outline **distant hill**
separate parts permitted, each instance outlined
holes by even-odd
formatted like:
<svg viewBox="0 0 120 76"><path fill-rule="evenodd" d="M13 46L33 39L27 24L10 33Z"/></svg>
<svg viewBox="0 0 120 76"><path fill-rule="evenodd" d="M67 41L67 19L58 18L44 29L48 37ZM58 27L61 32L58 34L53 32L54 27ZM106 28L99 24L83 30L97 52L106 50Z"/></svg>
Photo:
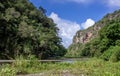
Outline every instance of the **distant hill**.
<svg viewBox="0 0 120 76"><path fill-rule="evenodd" d="M119 30L120 29L119 26L120 26L119 24L120 21L119 20L120 20L120 10L118 10L112 13L110 13L106 15L101 20L95 23L93 26L90 27L88 29L85 29L85 30L80 30L76 33L76 35L74 36L74 38L73 38L73 43L69 46L69 48L68 48L68 52L67 52L66 56L72 56L72 57L91 56L91 55L87 55L87 53L93 51L93 49L91 50L91 48L95 47L95 46L92 46L94 42L95 43L95 39L96 41L103 40L99 38L103 37L101 35L103 33L103 30L105 30L105 27L106 29L109 29L109 27L111 27L112 26L112 24L118 24L113 26L117 26L118 28L117 28ZM83 55L83 52L85 52L84 50L87 48L89 51L86 51L86 54L85 55ZM95 51L97 51L97 49L100 49L100 47L96 48L96 50ZM117 40L119 40L119 36L117 37ZM115 28L113 28L111 30L115 30ZM104 31L104 33L107 33L107 31ZM97 47L98 44L96 43L96 47ZM120 31L117 32L120 33ZM101 47L102 47L102 44L101 44ZM119 25L118 27L117 25ZM116 33L116 31L114 33ZM109 37L108 39L110 39ZM100 41L99 43L101 43ZM90 47L88 48L88 46ZM107 50L106 48L105 50ZM108 31L109 34L109 31ZM110 46L108 47L109 48ZM108 27L108 26L110 26ZM106 37L107 38L107 37ZM111 44L112 45L112 44ZM100 46L100 45L99 46ZM104 51L104 50L103 51Z"/></svg>

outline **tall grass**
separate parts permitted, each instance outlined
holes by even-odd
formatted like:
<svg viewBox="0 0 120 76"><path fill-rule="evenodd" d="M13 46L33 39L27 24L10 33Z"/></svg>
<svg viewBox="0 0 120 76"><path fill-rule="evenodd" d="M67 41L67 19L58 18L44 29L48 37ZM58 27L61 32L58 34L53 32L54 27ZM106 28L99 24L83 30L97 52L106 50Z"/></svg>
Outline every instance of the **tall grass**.
<svg viewBox="0 0 120 76"><path fill-rule="evenodd" d="M114 62L106 61L99 59L93 58L91 59L90 59L86 61L78 61L71 63L58 62L54 63L41 63L36 60L36 58L34 61L34 59L28 62L29 61L23 60L22 61L16 60L17 61L12 64L9 64L1 66L0 72L0 76L15 76L17 74L28 74L33 73L31 74L38 73L44 73L44 75L42 76L61 76L65 75L70 76L70 75L77 76L120 76L120 62Z"/></svg>

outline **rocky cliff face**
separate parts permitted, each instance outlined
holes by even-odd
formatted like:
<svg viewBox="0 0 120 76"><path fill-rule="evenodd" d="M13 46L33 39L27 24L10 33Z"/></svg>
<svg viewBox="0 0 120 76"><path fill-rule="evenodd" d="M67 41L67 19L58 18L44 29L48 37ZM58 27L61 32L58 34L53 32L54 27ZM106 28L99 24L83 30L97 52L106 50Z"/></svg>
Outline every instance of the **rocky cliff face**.
<svg viewBox="0 0 120 76"><path fill-rule="evenodd" d="M119 19L120 17L120 10L115 11L114 13L108 14L107 15L103 17L104 18L96 23L95 24L94 26L90 27L89 28L85 30L81 30L77 32L73 39L73 44L82 43L83 44L88 42L94 38L98 35L99 31L103 26L107 24L107 22L109 22L111 20L115 19Z"/></svg>
<svg viewBox="0 0 120 76"><path fill-rule="evenodd" d="M86 43L90 41L92 39L97 36L98 32L101 28L101 27L105 25L101 24L101 26L97 26L97 24L95 24L95 25L85 30L81 30L77 32L73 39L73 43Z"/></svg>

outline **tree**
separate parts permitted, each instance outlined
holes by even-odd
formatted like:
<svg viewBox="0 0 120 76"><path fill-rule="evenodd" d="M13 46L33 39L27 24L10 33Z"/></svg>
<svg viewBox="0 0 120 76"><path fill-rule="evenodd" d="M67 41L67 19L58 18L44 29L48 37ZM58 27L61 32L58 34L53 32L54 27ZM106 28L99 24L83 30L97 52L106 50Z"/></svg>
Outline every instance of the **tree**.
<svg viewBox="0 0 120 76"><path fill-rule="evenodd" d="M40 7L39 9L35 8L28 0L1 0L0 3L0 58L3 59L14 59L16 56L23 55L27 57L29 54L33 54L37 57L41 59L41 58L45 58L58 56L62 56L64 55L66 50L61 44L61 39L58 35L58 29L52 19L48 18L45 14L45 12L44 8Z"/></svg>

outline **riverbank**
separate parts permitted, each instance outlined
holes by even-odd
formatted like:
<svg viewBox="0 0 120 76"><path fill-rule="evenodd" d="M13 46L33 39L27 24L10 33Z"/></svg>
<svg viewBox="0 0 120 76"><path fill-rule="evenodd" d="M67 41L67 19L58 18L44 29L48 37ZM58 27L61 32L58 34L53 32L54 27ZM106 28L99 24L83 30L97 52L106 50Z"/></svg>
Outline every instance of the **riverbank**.
<svg viewBox="0 0 120 76"><path fill-rule="evenodd" d="M0 68L0 72L1 76L16 76L16 74L18 75L22 75L22 76L26 75L35 74L45 74L43 75L39 75L42 76L64 76L62 75L71 76L69 75L74 76L83 76L81 75L86 76L119 76L120 74L120 62L115 62L115 63L107 61L102 61L104 60L93 58L91 58L85 61L76 61L71 64L72 63L65 63L67 62L59 63L60 62L52 63L40 63L36 62L33 60L30 62L29 63L25 61L19 62L21 61L16 61L16 62L12 64L2 65Z"/></svg>

